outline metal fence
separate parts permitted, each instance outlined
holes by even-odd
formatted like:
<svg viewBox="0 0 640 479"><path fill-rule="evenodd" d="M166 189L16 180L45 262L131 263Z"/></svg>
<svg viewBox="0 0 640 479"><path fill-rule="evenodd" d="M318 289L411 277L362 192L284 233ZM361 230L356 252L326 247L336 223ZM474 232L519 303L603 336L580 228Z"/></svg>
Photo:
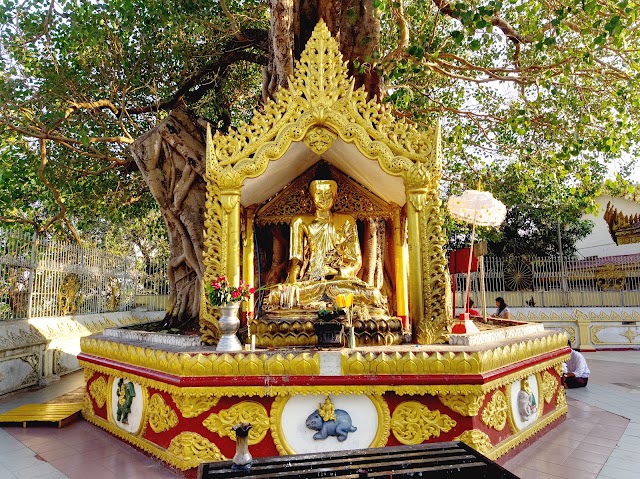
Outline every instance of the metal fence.
<svg viewBox="0 0 640 479"><path fill-rule="evenodd" d="M500 296L512 307L559 307L640 306L640 254L597 258L561 260L556 257L512 257L506 258L484 257L484 281L488 304L493 305L495 297ZM464 306L463 296L466 285L466 274L455 274L456 304L459 308ZM480 271L470 274L470 288L476 305L480 304Z"/></svg>
<svg viewBox="0 0 640 479"><path fill-rule="evenodd" d="M0 320L122 311L128 311L138 307L145 307L149 310L163 310L169 292L165 261L160 259L145 261L139 258L118 256L98 248L86 248L73 244L51 240L24 233L0 229Z"/></svg>

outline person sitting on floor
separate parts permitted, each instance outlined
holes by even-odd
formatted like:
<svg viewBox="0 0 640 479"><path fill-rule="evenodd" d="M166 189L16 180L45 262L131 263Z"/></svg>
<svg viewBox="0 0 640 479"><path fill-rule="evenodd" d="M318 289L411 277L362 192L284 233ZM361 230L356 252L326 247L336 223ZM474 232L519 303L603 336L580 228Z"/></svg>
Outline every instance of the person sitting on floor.
<svg viewBox="0 0 640 479"><path fill-rule="evenodd" d="M494 314L495 317L501 319L510 319L510 312L507 305L505 301L502 297L496 297L496 311Z"/></svg>
<svg viewBox="0 0 640 479"><path fill-rule="evenodd" d="M477 309L473 309L474 303L475 302L471 299L469 299L469 305L467 311L468 312L470 316L480 316L480 314Z"/></svg>
<svg viewBox="0 0 640 479"><path fill-rule="evenodd" d="M567 388L575 388L586 387L590 373L586 360L582 354L572 349L570 358L568 362L563 364L562 384ZM568 340L568 346L571 347L571 342ZM566 366L566 371L564 371L564 366Z"/></svg>

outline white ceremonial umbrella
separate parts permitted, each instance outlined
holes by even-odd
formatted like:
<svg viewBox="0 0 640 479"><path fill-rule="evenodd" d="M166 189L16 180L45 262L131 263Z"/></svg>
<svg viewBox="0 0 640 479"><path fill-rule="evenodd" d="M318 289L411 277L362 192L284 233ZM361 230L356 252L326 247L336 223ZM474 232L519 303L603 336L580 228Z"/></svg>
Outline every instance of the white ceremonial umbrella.
<svg viewBox="0 0 640 479"><path fill-rule="evenodd" d="M467 190L460 196L454 196L450 197L447 203L447 207L452 216L456 219L472 224L471 242L468 266L466 291L465 298L465 312L469 301L470 285L469 276L471 267L476 225L481 226L486 226L497 227L503 222L506 216L506 206L500 201L494 198L490 192L474 190ZM482 284L483 294L483 319L486 319L485 315L484 298L484 284Z"/></svg>

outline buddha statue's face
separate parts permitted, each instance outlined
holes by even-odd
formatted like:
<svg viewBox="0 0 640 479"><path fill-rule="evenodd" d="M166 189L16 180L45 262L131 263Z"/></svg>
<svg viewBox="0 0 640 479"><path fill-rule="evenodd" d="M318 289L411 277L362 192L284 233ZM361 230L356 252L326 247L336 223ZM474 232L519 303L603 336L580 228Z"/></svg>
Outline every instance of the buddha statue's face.
<svg viewBox="0 0 640 479"><path fill-rule="evenodd" d="M336 186L335 182L331 181L317 180L311 183L310 190L316 209L322 211L326 211L332 208L335 196Z"/></svg>

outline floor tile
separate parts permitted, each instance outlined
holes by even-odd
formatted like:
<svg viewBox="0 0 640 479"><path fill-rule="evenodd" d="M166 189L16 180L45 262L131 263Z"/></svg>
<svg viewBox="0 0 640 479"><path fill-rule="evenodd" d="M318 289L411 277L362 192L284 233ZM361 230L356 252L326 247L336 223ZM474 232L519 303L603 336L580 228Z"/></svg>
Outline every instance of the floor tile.
<svg viewBox="0 0 640 479"><path fill-rule="evenodd" d="M592 474L595 478L603 466L603 464L599 464L581 459L572 458L570 457L562 464L577 473L572 477L583 477L583 473L587 473Z"/></svg>
<svg viewBox="0 0 640 479"><path fill-rule="evenodd" d="M63 471L70 479L124 479L126 476L119 475L100 466L94 464L92 465L79 466L77 467L68 469ZM152 479L148 475L147 479Z"/></svg>
<svg viewBox="0 0 640 479"><path fill-rule="evenodd" d="M574 460L578 460L596 464L601 466L605 464L610 454L601 454L576 448L568 457L567 459Z"/></svg>
<svg viewBox="0 0 640 479"><path fill-rule="evenodd" d="M26 455L21 457L17 457L12 461L6 462L2 465L7 469L11 471L16 475L18 470L27 469L44 464L48 464L45 460L37 458L32 452L30 455Z"/></svg>
<svg viewBox="0 0 640 479"><path fill-rule="evenodd" d="M605 465L600 472L598 476L599 478L614 479L638 479L638 473L637 469L633 471L627 469L623 469L609 465Z"/></svg>
<svg viewBox="0 0 640 479"><path fill-rule="evenodd" d="M41 462L33 466L12 471L12 472L17 479L35 479L39 478L43 476L51 476L51 475L60 477L60 471L57 471L54 467L49 464L45 462Z"/></svg>
<svg viewBox="0 0 640 479"><path fill-rule="evenodd" d="M512 472L517 475L521 479L557 479L557 476L553 476L549 474L543 473L539 471L531 469L524 467L519 467Z"/></svg>

